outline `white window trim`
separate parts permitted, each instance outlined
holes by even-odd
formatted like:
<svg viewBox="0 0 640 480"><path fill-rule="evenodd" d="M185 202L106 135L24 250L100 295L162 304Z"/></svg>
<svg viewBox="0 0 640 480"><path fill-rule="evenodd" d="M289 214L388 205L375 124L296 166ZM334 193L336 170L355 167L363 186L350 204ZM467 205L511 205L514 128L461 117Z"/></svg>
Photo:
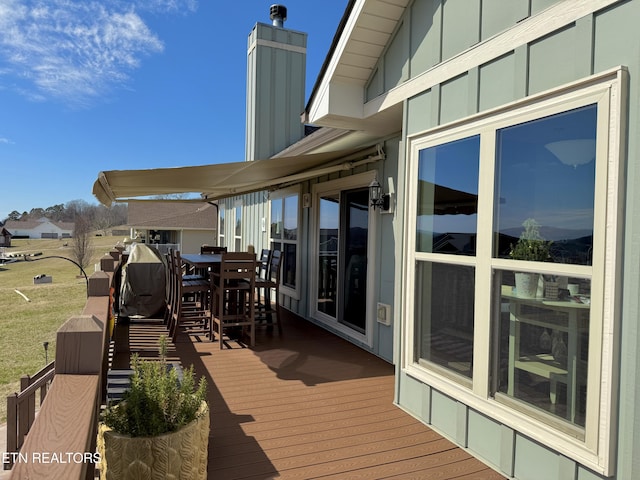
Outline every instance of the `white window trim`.
<svg viewBox="0 0 640 480"><path fill-rule="evenodd" d="M225 228L227 225L226 208L224 204L219 203L218 206L218 246L226 246L225 242L226 236ZM221 218L224 218L223 224L221 229Z"/></svg>
<svg viewBox="0 0 640 480"><path fill-rule="evenodd" d="M284 198L294 195L298 196L297 222L297 237L295 242L289 240L283 243L296 244L296 269L295 290L281 283L279 289L281 294L285 295L297 300L301 298L300 292L301 288L300 274L301 270L301 251L300 236L302 231L301 226L301 206L302 198L300 186L274 191L270 193L269 200L268 215L269 217L267 225L268 231L268 246L273 242L271 235L271 201L276 200L283 202ZM283 218L284 216L284 204L283 206Z"/></svg>
<svg viewBox="0 0 640 480"><path fill-rule="evenodd" d="M619 67L593 76L477 115L408 137L407 150L408 163L405 184L407 195L407 212L404 239L406 258L403 275L407 301L402 314L405 332L402 340L402 368L404 372L504 424L559 451L578 462L606 476L614 474L617 408L618 373L616 332L619 323L620 259L622 218L623 182L620 166L624 164L624 150L621 139L625 131L625 116L627 71ZM551 270L573 271L578 276L589 276L592 281L592 294L589 354L587 416L584 442L533 418L520 413L491 398L489 381L491 342L491 272L498 268L513 268L513 261L492 258L491 251L478 251L474 261L476 268L476 321L474 331L474 364L473 389L468 388L414 362L414 308L415 262L419 260L445 261L449 263L466 263L470 259L446 258L439 254L415 253L415 238L417 158L420 150L449 141L479 133L481 137L481 156L478 215L478 247L490 249L491 243L481 239L491 235L493 223L493 197L495 134L496 129L557 113L591 103L598 103L597 152L594 216L594 225L606 227L594 229L594 251L593 266L547 266Z"/></svg>
<svg viewBox="0 0 640 480"><path fill-rule="evenodd" d="M242 198L237 198L234 202L234 206L232 210L233 214L233 225L232 230L233 244L233 251L243 251L245 247L244 244L244 228L243 207ZM240 216L240 235L237 235L236 229L237 227L238 213ZM240 248L236 250L236 245L239 239L240 241Z"/></svg>
<svg viewBox="0 0 640 480"><path fill-rule="evenodd" d="M313 185L312 190L311 246L310 251L309 307L309 316L346 336L362 343L372 348L374 335L375 321L375 300L377 293L377 286L375 280L378 276L374 270L378 267L374 261L376 249L375 240L376 236L371 234L376 228L378 215L377 211L370 211L368 227L369 231L367 254L368 261L367 288L366 334L361 334L338 322L334 318L327 315L317 309L317 286L318 270L316 261L318 254L317 246L319 241L319 198L321 194L336 193L346 190L368 186L377 176L377 171L373 170L367 172Z"/></svg>

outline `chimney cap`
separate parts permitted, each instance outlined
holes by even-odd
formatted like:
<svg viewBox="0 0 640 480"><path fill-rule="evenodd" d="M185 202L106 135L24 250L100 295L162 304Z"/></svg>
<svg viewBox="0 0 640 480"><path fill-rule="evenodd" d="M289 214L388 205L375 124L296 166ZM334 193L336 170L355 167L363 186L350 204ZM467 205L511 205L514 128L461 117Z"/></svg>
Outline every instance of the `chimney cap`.
<svg viewBox="0 0 640 480"><path fill-rule="evenodd" d="M284 22L287 18L287 9L284 5L278 4L274 4L270 6L270 18L274 26L282 27Z"/></svg>

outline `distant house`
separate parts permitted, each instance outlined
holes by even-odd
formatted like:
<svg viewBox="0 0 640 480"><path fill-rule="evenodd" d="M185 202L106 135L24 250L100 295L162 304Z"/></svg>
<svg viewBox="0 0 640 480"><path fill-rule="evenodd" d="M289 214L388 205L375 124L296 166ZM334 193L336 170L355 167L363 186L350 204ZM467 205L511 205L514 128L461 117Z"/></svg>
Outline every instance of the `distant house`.
<svg viewBox="0 0 640 480"><path fill-rule="evenodd" d="M9 231L12 236L16 237L36 239L45 239L72 238L74 227L74 223L64 222L57 222L50 220L45 217L36 220L30 220L22 221L8 220L5 224L4 228Z"/></svg>
<svg viewBox="0 0 640 480"><path fill-rule="evenodd" d="M182 253L199 253L201 244L214 245L217 240L217 224L218 212L217 205L213 204L147 201L130 201L128 205L128 224L131 238L145 243L159 245L175 245ZM161 252L164 247L160 247Z"/></svg>
<svg viewBox="0 0 640 480"><path fill-rule="evenodd" d="M6 228L2 227L1 229L0 227L0 246L5 247L11 246L11 239L12 235Z"/></svg>

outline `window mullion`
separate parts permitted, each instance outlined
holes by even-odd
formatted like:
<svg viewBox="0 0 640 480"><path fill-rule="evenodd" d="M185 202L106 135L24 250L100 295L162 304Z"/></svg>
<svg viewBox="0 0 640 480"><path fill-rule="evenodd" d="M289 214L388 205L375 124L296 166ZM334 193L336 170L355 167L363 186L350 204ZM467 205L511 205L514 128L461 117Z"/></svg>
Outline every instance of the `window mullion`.
<svg viewBox="0 0 640 480"><path fill-rule="evenodd" d="M483 398L488 398L490 393L491 345L491 297L491 269L493 218L494 173L495 157L495 131L491 128L480 133L480 155L478 197L478 221L476 262L476 279L474 341L473 390L475 394Z"/></svg>

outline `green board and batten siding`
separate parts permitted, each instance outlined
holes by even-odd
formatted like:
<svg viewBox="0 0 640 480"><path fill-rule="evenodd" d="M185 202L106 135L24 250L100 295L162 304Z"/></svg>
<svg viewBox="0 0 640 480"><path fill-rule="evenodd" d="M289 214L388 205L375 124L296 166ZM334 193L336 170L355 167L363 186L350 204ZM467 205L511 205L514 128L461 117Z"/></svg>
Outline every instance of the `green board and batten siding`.
<svg viewBox="0 0 640 480"><path fill-rule="evenodd" d="M640 71L640 38L637 33L637 20L640 16L640 1L633 0L619 2L527 43L513 48L450 78L445 77L405 101L404 134L409 135L515 101L528 95L554 88L621 65L627 67L632 80ZM416 0L408 9L366 89L368 101L409 79L413 78L482 41L514 25L520 20L541 11L555 3L551 1L450 0L443 2ZM520 479L583 480L604 478L566 457L528 438L405 374L399 368L397 397L401 406L506 474ZM624 289L620 343L621 359L620 378L638 378L640 374L640 338L637 320L640 309L640 284L637 267L640 263L640 190L631 188L640 183L640 174L638 162L639 82L631 80L629 90L628 123L631 127L626 135L628 150L624 261ZM636 478L640 471L640 459L634 454L640 447L640 382L621 382L620 389L617 480ZM396 73L386 72L386 68L396 68Z"/></svg>

